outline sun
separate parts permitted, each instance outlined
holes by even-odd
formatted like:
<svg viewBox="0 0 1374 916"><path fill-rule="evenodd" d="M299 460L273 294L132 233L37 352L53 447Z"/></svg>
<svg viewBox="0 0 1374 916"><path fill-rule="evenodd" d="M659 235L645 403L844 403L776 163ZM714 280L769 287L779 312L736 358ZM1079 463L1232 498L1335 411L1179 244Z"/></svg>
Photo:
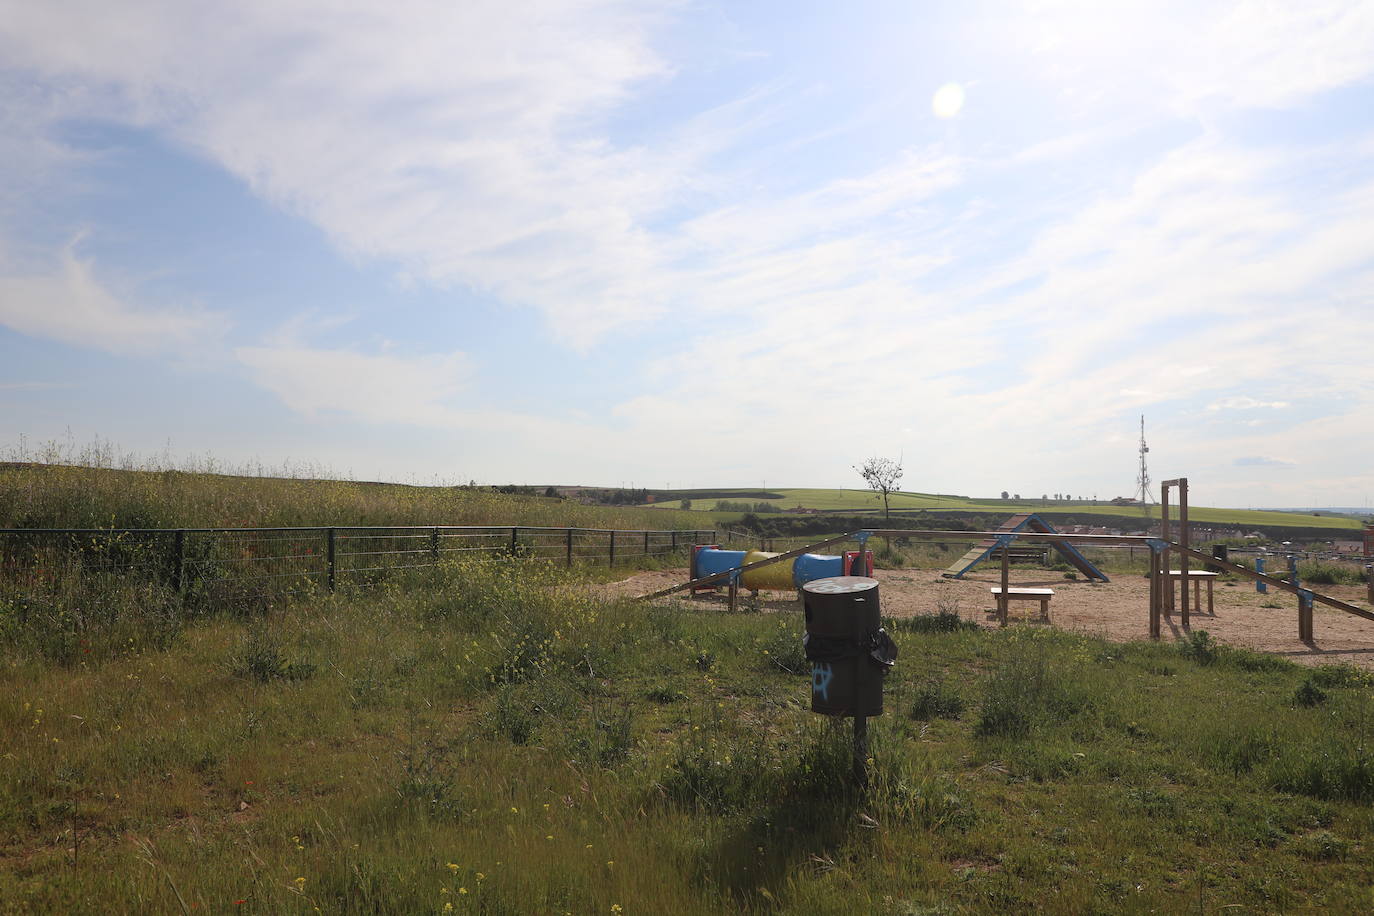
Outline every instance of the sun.
<svg viewBox="0 0 1374 916"><path fill-rule="evenodd" d="M947 119L955 117L962 109L965 99L965 93L963 87L956 83L947 83L935 91L931 103L932 110L936 117Z"/></svg>

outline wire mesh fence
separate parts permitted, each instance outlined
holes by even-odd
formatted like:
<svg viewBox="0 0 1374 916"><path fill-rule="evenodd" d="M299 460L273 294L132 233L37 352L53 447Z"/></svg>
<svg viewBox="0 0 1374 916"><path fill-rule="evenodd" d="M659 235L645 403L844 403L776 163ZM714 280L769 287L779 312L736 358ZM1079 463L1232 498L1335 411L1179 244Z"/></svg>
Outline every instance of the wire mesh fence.
<svg viewBox="0 0 1374 916"><path fill-rule="evenodd" d="M578 564L616 565L651 557L667 557L713 539L713 531L593 529L508 526L465 527L433 526L425 527L343 527L232 529L0 529L0 583L6 591L30 594L61 591L78 578L87 584L114 579L158 584L189 599L214 599L332 589L341 584L366 584L404 570L436 566L446 560L482 556L543 560L571 566Z"/></svg>

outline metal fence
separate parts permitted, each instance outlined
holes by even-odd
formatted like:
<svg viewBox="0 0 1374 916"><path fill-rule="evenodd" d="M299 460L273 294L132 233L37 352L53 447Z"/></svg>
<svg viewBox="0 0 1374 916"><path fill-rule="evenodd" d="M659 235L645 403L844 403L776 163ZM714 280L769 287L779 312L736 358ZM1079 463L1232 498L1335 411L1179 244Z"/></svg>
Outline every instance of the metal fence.
<svg viewBox="0 0 1374 916"><path fill-rule="evenodd" d="M60 590L77 575L88 580L111 576L163 583L181 594L206 597L265 594L316 588L330 591L341 583L364 584L402 570L435 566L450 558L487 556L535 559L562 563L615 565L643 557L666 556L713 539L714 531L631 530L510 526L339 527L310 528L92 529L0 529L0 584L27 590Z"/></svg>

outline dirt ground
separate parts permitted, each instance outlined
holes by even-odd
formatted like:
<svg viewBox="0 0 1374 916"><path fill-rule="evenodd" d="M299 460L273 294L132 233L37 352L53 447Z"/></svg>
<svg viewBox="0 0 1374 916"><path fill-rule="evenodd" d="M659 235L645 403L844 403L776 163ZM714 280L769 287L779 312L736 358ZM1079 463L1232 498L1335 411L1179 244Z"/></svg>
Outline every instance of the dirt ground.
<svg viewBox="0 0 1374 916"><path fill-rule="evenodd" d="M1346 662L1374 670L1374 623L1318 604L1314 612L1314 643L1302 643L1297 637L1297 596L1273 590L1259 595L1251 582L1219 582L1215 583L1213 613L1207 613L1207 587L1201 589L1202 612L1191 614L1191 630L1205 630L1219 641L1284 656L1303 664ZM1014 570L1012 586L1053 588L1049 624L1118 641L1148 638L1148 580L1140 575L1120 574L1107 583L1065 580L1053 573ZM975 570L961 580L944 579L934 570L877 570L883 614L899 617L950 611L986 627L998 626L989 587L1000 583L998 570ZM640 595L688 581L686 568L645 572L598 587L607 595ZM1318 592L1367 609L1364 587L1319 585ZM1031 601L1011 603L1011 625L1045 625L1039 619L1039 603ZM760 609L797 610L795 593L763 592L757 597ZM671 596L663 602L688 602L695 607L726 607L724 589L717 595L706 594L693 598ZM1178 610L1164 618L1164 638L1183 635ZM741 590L740 601L748 600L749 592Z"/></svg>

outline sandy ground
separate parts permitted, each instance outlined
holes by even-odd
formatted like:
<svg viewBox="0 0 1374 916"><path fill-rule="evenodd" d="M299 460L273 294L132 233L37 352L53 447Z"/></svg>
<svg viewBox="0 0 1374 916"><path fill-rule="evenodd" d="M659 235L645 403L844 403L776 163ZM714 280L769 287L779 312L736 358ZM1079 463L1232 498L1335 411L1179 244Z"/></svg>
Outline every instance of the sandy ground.
<svg viewBox="0 0 1374 916"><path fill-rule="evenodd" d="M1202 587L1202 613L1191 614L1191 629L1205 630L1222 642L1281 655L1303 664L1346 662L1374 670L1374 623L1318 604L1314 609L1314 643L1302 643L1297 636L1297 596L1271 590L1268 595L1256 593L1253 583L1215 583L1213 614L1207 614L1207 586ZM1107 584L1065 580L1053 573L1015 570L1011 579L1013 586L1053 588L1049 623L1060 628L1082 631L1117 641L1148 638L1148 581L1141 575L1119 575ZM989 587L999 583L999 571L974 570L962 580L945 579L930 570L878 570L883 614L898 617L949 611L989 628L997 625ZM644 594L687 581L686 568L639 573L627 579L599 586L603 593L616 596ZM1315 591L1367 609L1364 587L1318 586ZM1040 625L1038 602L1012 602L1012 625ZM763 591L757 600L762 609L797 610L796 595ZM664 602L690 602L692 607L726 607L724 590L718 595L702 595L695 598L669 597ZM1164 638L1183 634L1177 609L1164 619ZM747 600L749 592L741 590L741 601Z"/></svg>

